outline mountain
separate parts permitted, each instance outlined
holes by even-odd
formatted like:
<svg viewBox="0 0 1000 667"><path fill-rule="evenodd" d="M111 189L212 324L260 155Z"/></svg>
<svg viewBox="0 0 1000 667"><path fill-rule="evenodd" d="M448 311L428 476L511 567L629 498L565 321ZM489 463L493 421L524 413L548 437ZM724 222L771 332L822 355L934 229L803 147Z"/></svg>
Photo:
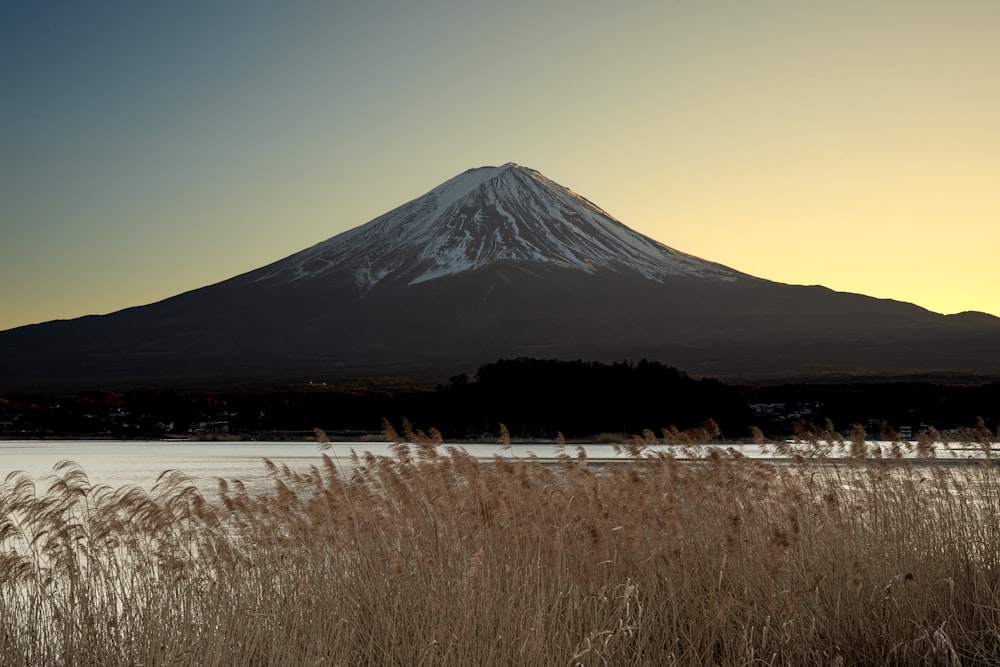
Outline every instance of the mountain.
<svg viewBox="0 0 1000 667"><path fill-rule="evenodd" d="M147 384L194 388L302 383L310 380L383 382L440 381L505 356L611 361L653 359L698 375L750 381L901 375L1000 378L1000 319L976 312L945 316L906 303L764 280L678 251L630 229L591 202L533 170L513 164L470 170L376 219L260 269L153 304L104 315L32 325L0 332L0 391L119 387Z"/></svg>
<svg viewBox="0 0 1000 667"><path fill-rule="evenodd" d="M502 166L472 169L448 181L424 195L367 224L334 237L268 268L261 280L313 278L332 271L349 271L362 295L383 281L412 285L484 268L503 262L547 268L569 268L592 274L600 270L639 275L658 282L671 275L735 280L741 275L732 270L679 252L627 228L591 202L533 170L510 163Z"/></svg>

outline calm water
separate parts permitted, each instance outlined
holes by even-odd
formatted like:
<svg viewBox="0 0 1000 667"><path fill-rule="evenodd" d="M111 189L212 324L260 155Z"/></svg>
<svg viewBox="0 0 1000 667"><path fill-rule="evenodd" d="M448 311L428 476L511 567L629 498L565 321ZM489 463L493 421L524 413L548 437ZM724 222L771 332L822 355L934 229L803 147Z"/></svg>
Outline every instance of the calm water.
<svg viewBox="0 0 1000 667"><path fill-rule="evenodd" d="M80 464L93 484L102 484L115 488L127 485L136 485L149 490L155 485L160 474L167 470L182 470L204 492L215 491L218 478L242 481L249 489L264 490L272 487L263 462L264 458L297 471L307 471L310 467L321 463L321 453L315 443L279 442L75 441L0 441L0 482L14 471L24 471L40 482L40 492L47 488L44 479L53 474L53 467L61 461L70 460ZM551 442L527 445L517 444L506 450L494 444L461 444L462 448L478 458L536 456L543 461L556 459L557 449ZM378 455L390 455L388 443L336 443L325 453L345 468L350 468L350 451L369 452ZM610 445L587 444L585 448L591 460L623 459ZM772 451L753 445L732 447L753 458L775 458ZM938 451L939 462L978 455L976 450ZM568 445L565 452L576 457L576 445Z"/></svg>
<svg viewBox="0 0 1000 667"><path fill-rule="evenodd" d="M205 492L216 487L216 478L240 479L253 488L268 482L262 458L268 458L296 469L305 469L319 462L319 452L315 443L199 442L122 441L0 441L0 475L5 476L16 470L24 471L37 480L53 474L53 467L61 461L70 460L79 464L87 474L92 484L103 484L116 488L126 485L136 485L149 490L155 485L160 474L167 470L182 470Z"/></svg>
<svg viewBox="0 0 1000 667"><path fill-rule="evenodd" d="M0 441L0 481L13 471L24 471L37 480L43 480L39 490L45 489L44 479L53 474L53 468L61 461L70 460L79 464L87 474L92 484L103 484L115 488L126 485L136 485L149 490L164 470L181 470L203 491L215 490L217 478L238 479L252 489L270 489L270 481L263 463L264 458L298 471L306 471L312 466L321 464L321 453L316 443L280 442L74 441ZM502 450L495 444L462 444L469 453L480 458L490 458L497 454L508 456L535 456L552 459L556 454L554 445L515 445L508 450ZM359 454L390 455L388 443L336 443L325 453L346 468L350 467L351 448ZM614 457L613 448L605 445L587 445L590 456ZM568 446L567 451L575 456L575 449Z"/></svg>

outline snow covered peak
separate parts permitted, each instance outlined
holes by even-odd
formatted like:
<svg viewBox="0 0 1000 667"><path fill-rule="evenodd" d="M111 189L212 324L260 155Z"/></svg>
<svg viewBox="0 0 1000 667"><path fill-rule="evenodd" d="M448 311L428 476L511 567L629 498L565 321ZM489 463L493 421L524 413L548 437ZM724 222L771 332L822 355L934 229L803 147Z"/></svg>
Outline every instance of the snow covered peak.
<svg viewBox="0 0 1000 667"><path fill-rule="evenodd" d="M429 192L361 226L345 232L271 266L262 279L282 275L292 279L310 278L333 270L349 270L362 293L388 278L414 284L487 266L498 261L541 264L575 269L591 273L601 270L637 273L657 282L673 274L731 281L742 275L731 269L684 254L628 228L586 199L529 168L509 163L471 169L446 181Z"/></svg>

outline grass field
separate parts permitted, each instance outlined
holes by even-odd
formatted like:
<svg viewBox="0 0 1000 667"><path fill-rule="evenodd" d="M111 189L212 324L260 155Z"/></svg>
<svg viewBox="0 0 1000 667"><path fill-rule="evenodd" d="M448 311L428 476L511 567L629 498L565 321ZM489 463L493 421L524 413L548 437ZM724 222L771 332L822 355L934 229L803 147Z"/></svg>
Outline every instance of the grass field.
<svg viewBox="0 0 1000 667"><path fill-rule="evenodd" d="M598 466L570 447L556 464L500 457L485 462L440 444L435 434L389 432L399 442L392 457L357 456L346 469L320 453L312 473L302 475L269 463L275 490L265 496L250 494L237 483L220 481L218 495L194 488L181 473L167 473L152 492L94 486L72 462L61 465L49 487L15 474L0 491L0 665L824 665L1000 665L1000 469L988 458L977 463L939 464L939 434L920 434L917 461L872 456L860 429L845 441L832 431L801 430L798 445L776 445L797 458L782 464L753 460L697 442L708 434L650 433L622 445L634 455L628 463ZM964 432L968 444L990 450L995 436L982 426ZM669 453L649 451L666 438L679 443Z"/></svg>

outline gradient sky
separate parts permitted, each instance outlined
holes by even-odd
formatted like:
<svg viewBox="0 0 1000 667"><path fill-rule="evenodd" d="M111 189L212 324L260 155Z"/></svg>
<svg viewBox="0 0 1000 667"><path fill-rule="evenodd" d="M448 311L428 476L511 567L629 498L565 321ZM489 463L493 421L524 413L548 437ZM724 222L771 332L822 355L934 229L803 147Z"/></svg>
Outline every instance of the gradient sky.
<svg viewBox="0 0 1000 667"><path fill-rule="evenodd" d="M978 310L1000 315L1000 38L1000 1L695 0L543 1L212 2L207 0L154 3L12 0L0 10L0 329L149 303L262 266L372 219L469 168L517 161L584 195L626 224L672 247L761 277L914 302L939 313Z"/></svg>

